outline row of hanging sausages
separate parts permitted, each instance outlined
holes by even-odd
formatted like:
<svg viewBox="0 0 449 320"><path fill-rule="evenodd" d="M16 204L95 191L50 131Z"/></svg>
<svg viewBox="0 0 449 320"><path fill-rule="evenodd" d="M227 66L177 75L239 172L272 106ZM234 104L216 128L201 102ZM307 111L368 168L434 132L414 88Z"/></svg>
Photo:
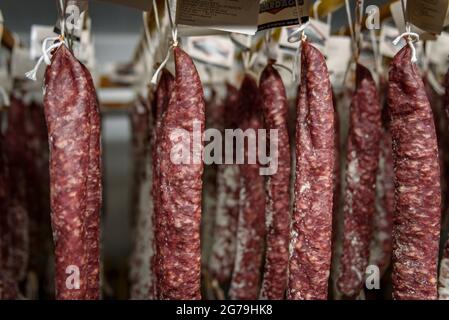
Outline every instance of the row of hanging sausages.
<svg viewBox="0 0 449 320"><path fill-rule="evenodd" d="M266 179L259 172L261 164L219 165L217 169L217 199L213 241L209 261L205 265L213 281L221 288L227 288L226 296L233 299L327 299L337 206L339 172L338 117L325 60L319 51L304 39L301 48L301 76L296 107L296 133L293 141L289 138L286 93L280 76L271 60L262 73L259 84L252 75L246 74L239 90L227 84L227 96L223 104L223 128L278 129L278 171ZM366 267L375 262L383 274L388 265L391 250L393 294L394 299L438 299L438 260L441 220L440 165L433 113L419 72L411 60L411 49L406 45L393 59L389 73L387 110L382 109L376 85L368 69L358 64L356 70L356 87L351 99L343 197L343 235L334 286L338 297L354 299L362 295ZM136 297L163 299L201 299L201 243L203 147L190 149L191 164L178 164L172 161L172 152L179 141L174 132L179 129L185 129L194 140L201 139L205 129L205 104L201 81L191 58L180 47L174 47L175 75L164 69L152 99L144 113L150 126L146 126L143 143L150 145L143 159L151 161L142 174L151 182L146 188L145 202L153 202L152 208L140 204L138 211L144 212L148 235L142 230L146 245L136 256L146 267L144 283L136 286ZM55 245L56 295L57 299L100 299L100 257L101 159L99 106L91 76L86 69L63 44L53 55L51 65L46 69L44 102L50 154L51 219ZM14 205L15 196L22 196L8 180L21 161L15 161L14 147L20 145L18 133L6 133L1 142L0 198L10 199L11 219L25 227L8 236L17 238L15 250L8 252L2 235L2 257L15 256L16 265L2 266L18 278L23 277L28 238L20 233L27 228L26 208ZM446 244L439 280L440 298L448 297L448 248ZM8 296L7 279L2 276L1 295ZM292 195L290 188L292 166L296 167ZM11 113L8 118L12 123L19 114ZM134 282L142 281L142 274L136 273ZM9 128L19 131L20 123ZM14 175L18 181L23 171ZM2 215L2 225L9 223Z"/></svg>

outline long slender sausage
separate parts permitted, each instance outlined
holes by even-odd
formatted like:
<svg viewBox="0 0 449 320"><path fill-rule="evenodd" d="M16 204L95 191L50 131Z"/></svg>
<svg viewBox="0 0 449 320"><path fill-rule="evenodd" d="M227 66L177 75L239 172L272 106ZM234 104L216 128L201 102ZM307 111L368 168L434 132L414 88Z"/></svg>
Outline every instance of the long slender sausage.
<svg viewBox="0 0 449 320"><path fill-rule="evenodd" d="M93 81L89 71L85 66L81 64L84 71L84 75L87 80L88 84L87 88L89 100L89 125L90 129L89 150L89 163L87 181L87 206L85 220L85 239L87 259L86 275L87 279L87 284L86 300L99 300L101 295L100 288L100 220L102 201L102 187L101 174L102 170L101 157L101 120L98 100Z"/></svg>
<svg viewBox="0 0 449 320"><path fill-rule="evenodd" d="M344 202L344 217L343 250L340 263L341 273L337 280L338 291L346 298L356 298L362 290L365 271L369 258L369 249L372 231L372 220L374 212L375 190L375 184L379 158L379 146L381 131L381 109L375 83L368 69L357 63L356 72L356 90L352 99L350 109L350 123L347 154L346 187Z"/></svg>
<svg viewBox="0 0 449 320"><path fill-rule="evenodd" d="M270 62L261 73L260 88L265 126L265 130L278 130L277 150L270 150L270 156L278 161L278 169L273 175L269 175L266 184L267 197L265 210L266 228L266 239L267 245L265 259L265 266L260 297L264 299L279 300L284 298L287 284L288 252L290 220L290 212L289 183L291 166L290 157L291 153L287 123L287 102L285 89L281 76ZM267 141L268 146L271 141Z"/></svg>
<svg viewBox="0 0 449 320"><path fill-rule="evenodd" d="M84 66L83 66L64 45L57 49L52 58L52 62L45 72L45 91L44 100L46 121L48 129L50 150L51 215L55 246L56 299L92 299L98 297L99 247L98 238L99 200L101 196L100 175L99 121L98 106L91 78Z"/></svg>
<svg viewBox="0 0 449 320"><path fill-rule="evenodd" d="M335 133L334 124L334 113L332 99L332 93L327 69L323 55L307 41L303 41L301 59L301 83L298 91L296 133L296 166L295 199L291 230L289 262L289 273L287 293L287 299L326 299L328 291L328 281L330 269L332 228L334 156Z"/></svg>
<svg viewBox="0 0 449 320"><path fill-rule="evenodd" d="M170 94L173 90L174 86L174 77L168 70L163 69L159 82L155 91L155 95L152 104L153 125L152 136L152 156L153 174L152 172L153 182L151 191L153 202L153 207L154 213L153 217L154 239L152 246L153 254L150 262L153 276L151 285L150 286L150 298L154 298L158 297L157 288L157 275L162 272L157 269L158 265L157 260L158 255L157 248L157 243L161 243L164 241L163 234L160 229L163 220L163 216L160 210L160 196L161 192L160 177L160 163L159 156L161 153L161 124L168 105Z"/></svg>
<svg viewBox="0 0 449 320"><path fill-rule="evenodd" d="M249 164L247 160L249 153L249 148L244 147L245 163L240 166L240 186L239 213L237 231L237 238L236 257L229 292L229 299L257 299L259 292L261 269L263 250L263 243L265 236L265 230L264 226L265 220L265 201L264 178L259 172L259 163ZM241 131L253 130L257 134L258 130L264 126L260 117L261 113L261 104L259 92L255 79L249 75L246 75L241 86L239 93L239 110L241 110L242 118L240 125Z"/></svg>
<svg viewBox="0 0 449 320"><path fill-rule="evenodd" d="M201 140L204 131L205 121L205 106L203 92L199 76L191 58L180 47L174 47L174 53L176 74L175 79L175 85L169 101L166 113L163 119L162 127L160 157L160 169L161 189L160 208L163 222L156 227L162 229L162 243L157 242L159 258L158 293L160 299L201 299L200 286L201 267L200 236L201 202L203 165L202 159L203 147Z"/></svg>
<svg viewBox="0 0 449 320"><path fill-rule="evenodd" d="M390 65L389 74L388 101L391 124L395 178L395 211L393 229L393 271L392 278L394 299L437 299L437 265L440 229L440 207L441 201L440 176L437 141L431 108L419 73L415 65L411 61L411 50L410 46L405 46L396 55Z"/></svg>
<svg viewBox="0 0 449 320"><path fill-rule="evenodd" d="M217 203L214 228L214 235L211 255L208 268L212 281L216 280L222 289L228 286L231 278L235 258L236 244L236 237L239 203L239 166L235 164L220 164L217 170ZM225 129L235 129L237 126L238 89L228 84L227 85L227 94L223 113Z"/></svg>

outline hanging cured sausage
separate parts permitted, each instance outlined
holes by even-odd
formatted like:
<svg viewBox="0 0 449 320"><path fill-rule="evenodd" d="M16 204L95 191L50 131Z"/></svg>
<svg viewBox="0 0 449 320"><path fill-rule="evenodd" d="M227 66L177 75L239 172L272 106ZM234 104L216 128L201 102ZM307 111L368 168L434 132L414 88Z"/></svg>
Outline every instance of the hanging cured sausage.
<svg viewBox="0 0 449 320"><path fill-rule="evenodd" d="M438 148L432 112L422 81L416 66L411 61L411 48L407 45L397 53L390 65L388 95L389 113L391 117L391 130L395 177L395 211L393 227L393 272L392 276L393 288L393 298L398 299L437 299L437 275L438 253L440 230L440 208L441 198Z"/></svg>

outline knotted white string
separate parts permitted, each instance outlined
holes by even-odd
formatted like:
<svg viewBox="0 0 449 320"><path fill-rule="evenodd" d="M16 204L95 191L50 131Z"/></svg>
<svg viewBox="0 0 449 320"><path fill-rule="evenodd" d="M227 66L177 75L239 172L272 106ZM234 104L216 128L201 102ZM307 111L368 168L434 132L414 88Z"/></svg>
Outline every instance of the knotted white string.
<svg viewBox="0 0 449 320"><path fill-rule="evenodd" d="M413 46L413 42L419 41L419 36L416 32L411 32L409 27L408 26L408 30L400 35L398 37L394 39L392 43L396 46L402 38L405 38L408 44L412 51L412 53L411 62L415 63L417 60L416 49L414 45Z"/></svg>
<svg viewBox="0 0 449 320"><path fill-rule="evenodd" d="M169 0L167 0L166 3L167 6L169 19L171 27L172 38L172 42L164 59L156 70L152 77L151 82L151 84L156 85L157 83L158 77L160 73L167 63L170 57L171 52L174 48L178 46L178 31L177 27L174 23L171 13L170 4L169 5Z"/></svg>
<svg viewBox="0 0 449 320"><path fill-rule="evenodd" d="M293 82L297 82L301 73L300 66L301 68L299 61L300 61L301 49L301 41L305 41L307 38L304 31L309 26L310 22L310 21L305 22L307 23L301 24L299 25L297 29L290 34L287 39L288 43L300 42L297 48L292 68L292 80Z"/></svg>
<svg viewBox="0 0 449 320"><path fill-rule="evenodd" d="M57 37L49 37L45 39L44 40L42 44L42 50L43 54L42 55L37 62L34 68L30 71L26 73L25 74L26 77L31 80L36 81L36 75L41 64L44 62L48 65L52 64L51 63L51 53L54 49L58 48L63 44L65 44L66 39L61 35ZM47 48L47 43L50 41L58 41L51 45Z"/></svg>

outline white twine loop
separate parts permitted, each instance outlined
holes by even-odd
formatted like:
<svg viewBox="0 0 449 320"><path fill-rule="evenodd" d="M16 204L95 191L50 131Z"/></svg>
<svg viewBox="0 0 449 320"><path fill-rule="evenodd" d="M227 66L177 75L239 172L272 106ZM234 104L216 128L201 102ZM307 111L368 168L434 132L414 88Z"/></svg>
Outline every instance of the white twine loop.
<svg viewBox="0 0 449 320"><path fill-rule="evenodd" d="M151 83L152 85L156 85L157 83L158 77L160 73L167 63L170 57L171 52L174 48L178 46L178 30L176 25L173 20L171 13L170 5L169 0L166 0L166 5L168 9L168 13L170 25L171 25L172 41L165 58L164 59L158 67L153 75L151 79Z"/></svg>
<svg viewBox="0 0 449 320"><path fill-rule="evenodd" d="M174 42L169 48L167 52L166 56L162 62L160 64L153 75L151 79L151 84L156 86L158 79L160 73L167 63L170 57L171 52L174 47L176 46Z"/></svg>
<svg viewBox="0 0 449 320"><path fill-rule="evenodd" d="M307 21L307 22L299 25L297 29L288 36L287 40L289 43L300 42L297 48L294 60L292 70L293 68L292 77L292 81L296 83L299 78L299 76L301 73L300 66L301 68L299 61L300 61L301 49L301 41L306 41L307 37L304 31L309 26L310 22L311 21Z"/></svg>
<svg viewBox="0 0 449 320"><path fill-rule="evenodd" d="M393 40L393 45L398 45L398 44L402 38L405 38L412 51L412 55L411 60L413 63L417 61L416 49L413 43L419 41L419 36L417 33L407 30L407 31L403 33Z"/></svg>
<svg viewBox="0 0 449 320"><path fill-rule="evenodd" d="M42 50L43 54L42 55L37 62L34 68L30 71L26 73L25 74L26 77L31 80L36 81L36 75L41 64L44 62L48 65L52 64L51 63L51 53L54 49L58 48L63 44L65 43L65 38L61 35L57 37L49 37L45 39L44 40L42 44ZM55 41L57 42L51 45L47 48L47 43L50 41Z"/></svg>

